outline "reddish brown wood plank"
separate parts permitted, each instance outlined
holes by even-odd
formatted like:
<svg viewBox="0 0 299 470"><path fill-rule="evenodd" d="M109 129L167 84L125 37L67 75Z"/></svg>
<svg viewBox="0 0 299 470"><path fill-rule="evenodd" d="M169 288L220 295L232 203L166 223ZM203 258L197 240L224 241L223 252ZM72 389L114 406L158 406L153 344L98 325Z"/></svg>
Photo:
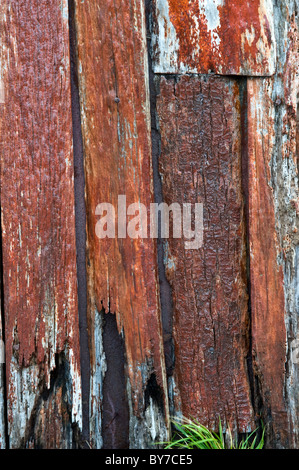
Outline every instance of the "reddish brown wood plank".
<svg viewBox="0 0 299 470"><path fill-rule="evenodd" d="M248 152L249 174L249 227L252 317L252 341L254 361L254 371L258 380L259 387L257 391L261 414L268 431L268 447L298 448L299 439L298 424L299 397L298 392L299 375L298 360L299 341L298 324L298 294L299 290L298 273L299 234L298 229L298 149L296 140L298 131L298 94L299 90L298 69L298 33L297 4L291 0L280 5L276 13L280 18L279 29L276 33L278 40L279 66L274 79L248 80Z"/></svg>
<svg viewBox="0 0 299 470"><path fill-rule="evenodd" d="M161 134L160 172L162 177L164 201L169 204L173 202L186 203L203 202L204 216L204 246L197 250L185 250L184 240L171 238L165 245L166 271L173 290L174 316L175 366L173 381L176 413L195 418L205 425L218 428L220 416L224 425L229 425L233 431L247 432L252 424L252 414L246 365L246 357L248 353L248 304L246 278L245 226L241 179L241 122L239 88L236 81L227 79L183 76L174 80L161 78L157 107Z"/></svg>
<svg viewBox="0 0 299 470"><path fill-rule="evenodd" d="M74 434L73 429L81 423L81 389L77 298L73 180L72 132L71 117L68 12L67 0L59 1L34 0L29 3L24 0L1 1L1 77L3 85L3 101L0 122L1 148L1 197L3 250L8 417L10 446L14 448L22 446L39 447L72 447Z"/></svg>
<svg viewBox="0 0 299 470"><path fill-rule="evenodd" d="M89 296L89 325L91 360L91 438L93 447L102 447L101 407L105 369L105 356L102 345L103 311L115 314L119 331L125 339L127 384L130 413L130 447L143 447L166 438L168 425L166 383L158 291L155 243L150 239L98 239L95 230L99 217L95 215L97 206L101 203L112 203L117 210L118 195L125 195L128 204L141 202L148 208L153 199L151 155L150 115L147 77L148 73L144 9L143 1L100 0L96 2L76 2L76 18L78 39L78 63L85 160L87 217ZM151 385L156 384L156 396L151 395Z"/></svg>
<svg viewBox="0 0 299 470"><path fill-rule="evenodd" d="M236 74L245 75L271 75L275 72L276 52L276 47L274 35L274 24L273 5L272 0L210 0L154 0L153 33L153 49L154 69L156 73L205 73L214 72L226 75Z"/></svg>
<svg viewBox="0 0 299 470"><path fill-rule="evenodd" d="M273 150L274 128L272 101L269 97L272 82L248 80L248 130L249 196L249 230L250 252L251 298L252 320L253 353L255 360L255 371L260 380L264 405L271 413L275 432L285 441L288 427L288 421L286 405L284 398L286 351L285 305L283 282L283 268L278 263L279 250L276 232L273 194L270 184L270 162Z"/></svg>

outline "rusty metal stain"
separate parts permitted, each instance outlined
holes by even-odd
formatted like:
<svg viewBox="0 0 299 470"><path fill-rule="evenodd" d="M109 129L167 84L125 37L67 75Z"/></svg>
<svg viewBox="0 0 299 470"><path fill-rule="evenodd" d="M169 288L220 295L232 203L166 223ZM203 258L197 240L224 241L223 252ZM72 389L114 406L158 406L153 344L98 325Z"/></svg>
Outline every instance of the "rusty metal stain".
<svg viewBox="0 0 299 470"><path fill-rule="evenodd" d="M153 56L154 72L159 73L208 73L212 72L225 75L240 75L267 76L275 73L276 47L274 34L273 5L271 0L197 0L154 0L155 12L153 16Z"/></svg>
<svg viewBox="0 0 299 470"><path fill-rule="evenodd" d="M223 423L240 432L247 432L253 424L246 359L249 349L249 326L246 270L245 225L241 178L241 117L239 91L237 80L219 77L202 78L191 76L183 76L175 80L161 77L157 108L161 138L160 172L162 176L163 196L165 202L169 204L173 202L204 203L204 244L200 250L185 250L184 240L170 238L167 245L166 260L166 270L173 292L174 316L175 365L173 381L176 390L175 403L176 413L197 419L202 423L217 429L220 415Z"/></svg>
<svg viewBox="0 0 299 470"><path fill-rule="evenodd" d="M128 204L141 202L147 206L153 201L150 120L148 88L148 70L146 46L145 17L143 1L125 3L120 0L101 0L97 2L76 2L76 19L78 35L78 64L85 161L86 186L89 306L89 328L91 356L91 376L92 436L95 446L101 445L101 397L105 372L105 362L101 342L102 335L103 311L115 314L119 332L124 336L126 353L130 410L130 446L152 445L153 440L164 440L167 436L168 419L167 402L167 390L160 315L155 242L151 239L133 241L130 237L98 240L95 230L99 217L95 215L98 204L105 202L111 203L117 209L119 195L126 195ZM145 397L148 383L154 374L161 392L162 402L157 404L153 398L146 403ZM153 415L156 425L151 426ZM139 436L134 434L135 425Z"/></svg>
<svg viewBox="0 0 299 470"><path fill-rule="evenodd" d="M62 355L67 365L64 380L68 390L68 405L70 412L66 426L81 425L81 387L76 275L76 252L74 214L72 134L68 24L68 11L67 0L60 1L32 0L29 5L25 0L1 1L0 69L6 103L1 104L1 199L4 278L6 360L8 400L8 419L11 448L28 444L30 429L39 419L37 402L40 393L49 389L57 355ZM45 426L42 430L43 436L42 442L45 448L55 428L56 437L52 436L58 446L72 446L72 440L59 442L58 421L57 428ZM46 422L55 421L55 416L49 417ZM60 397L58 393L56 404L59 409Z"/></svg>

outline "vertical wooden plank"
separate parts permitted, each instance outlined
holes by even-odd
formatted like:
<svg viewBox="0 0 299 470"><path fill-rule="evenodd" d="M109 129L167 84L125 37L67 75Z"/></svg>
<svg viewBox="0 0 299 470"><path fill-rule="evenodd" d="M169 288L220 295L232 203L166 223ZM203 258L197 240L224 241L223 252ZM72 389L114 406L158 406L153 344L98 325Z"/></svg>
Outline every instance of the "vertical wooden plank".
<svg viewBox="0 0 299 470"><path fill-rule="evenodd" d="M276 7L279 66L274 79L248 80L248 108L249 224L252 325L252 340L255 374L258 380L257 399L261 402L260 410L265 423L268 427L269 447L297 447L299 442L298 425L299 396L298 392L299 374L297 354L299 349L298 316L298 248L299 244L298 225L298 152L296 140L298 129L297 117L299 84L298 79L298 3L290 0Z"/></svg>
<svg viewBox="0 0 299 470"><path fill-rule="evenodd" d="M224 75L241 75L264 76L272 75L275 71L276 61L276 46L274 32L274 25L273 4L272 0L153 0L154 5L153 28L153 64L155 73L208 73L213 72Z"/></svg>
<svg viewBox="0 0 299 470"><path fill-rule="evenodd" d="M168 434L167 397L156 265L156 254L154 240L148 239L116 238L100 240L96 237L95 228L99 218L94 214L99 203L111 203L117 210L119 194L127 197L127 204L142 203L148 208L153 199L151 156L151 142L148 77L144 7L143 0L131 0L127 2L107 0L98 0L94 2L75 1L76 14L80 95L83 130L86 180L89 313L89 325L91 360L91 438L93 447L102 447L101 407L106 364L102 340L102 333L105 316L102 312L116 314L118 329L125 341L127 386L130 414L130 446L142 448L166 439Z"/></svg>
<svg viewBox="0 0 299 470"><path fill-rule="evenodd" d="M170 382L174 402L175 414L198 419L203 424L218 429L220 417L224 426L229 426L233 432L248 432L253 424L246 361L249 350L249 328L246 264L245 222L242 189L241 164L241 119L239 85L235 79L209 77L181 76L174 79L162 77L159 81L157 108L161 137L160 169L164 200L168 205L173 202L186 203L203 203L204 217L204 240L202 248L195 250L185 250L184 240L171 238L165 242L165 265L168 278L172 288L174 309L173 332L175 347L175 366L173 378Z"/></svg>
<svg viewBox="0 0 299 470"><path fill-rule="evenodd" d="M33 0L29 3L24 0L1 0L1 78L3 85L3 102L0 120L1 150L1 194L4 282L8 421L9 444L11 448L27 447L62 448L75 446L76 432L81 425L81 391L76 275L71 107L68 21L68 0Z"/></svg>
<svg viewBox="0 0 299 470"><path fill-rule="evenodd" d="M273 151L274 123L273 109L269 97L273 84L272 82L248 80L248 143L249 165L249 227L252 327L254 364L256 374L260 379L262 390L262 396L265 401L264 405L271 414L276 433L285 439L288 426L287 409L284 394L286 350L285 303L283 283L283 267L278 261L279 250L277 241L273 195L270 183L271 175L270 162Z"/></svg>

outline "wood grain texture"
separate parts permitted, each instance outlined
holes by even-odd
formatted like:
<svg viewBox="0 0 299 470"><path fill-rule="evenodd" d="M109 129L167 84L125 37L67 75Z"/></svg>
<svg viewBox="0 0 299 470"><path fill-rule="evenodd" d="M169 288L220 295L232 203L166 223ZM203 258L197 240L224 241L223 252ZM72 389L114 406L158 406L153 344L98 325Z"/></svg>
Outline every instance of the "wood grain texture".
<svg viewBox="0 0 299 470"><path fill-rule="evenodd" d="M241 123L240 100L238 83L234 79L181 76L174 79L160 78L157 108L161 137L160 169L164 201L169 204L173 202L186 203L203 202L204 218L204 246L197 250L185 250L184 240L171 238L165 242L165 262L166 272L173 291L174 316L173 323L176 361L171 387L174 404L175 414L196 418L205 425L218 429L219 417L225 427L229 425L234 432L248 432L253 424L246 360L249 349L249 328L246 265L245 223L241 176Z"/></svg>
<svg viewBox="0 0 299 470"><path fill-rule="evenodd" d="M299 343L298 324L298 248L299 244L298 225L298 151L297 144L298 122L297 118L299 85L298 76L298 2L289 1L276 7L275 13L277 29L276 33L279 50L279 67L273 79L248 80L248 152L249 174L249 223L252 329L252 341L255 373L258 379L260 400L262 404L261 411L264 422L268 425L268 446L288 448L298 447L299 439L298 431L299 401L298 389L299 373L297 356Z"/></svg>
<svg viewBox="0 0 299 470"><path fill-rule="evenodd" d="M152 19L153 33L153 54L154 72L159 73L208 73L213 72L225 75L271 75L275 72L276 56L276 46L274 34L273 0L153 0L155 11Z"/></svg>
<svg viewBox="0 0 299 470"><path fill-rule="evenodd" d="M1 0L0 74L3 85L3 101L0 122L1 148L1 199L4 277L6 362L7 378L8 427L10 447L72 447L75 438L73 430L81 426L81 384L77 302L72 140L68 19L67 0L34 1L17 0L9 1Z"/></svg>
<svg viewBox="0 0 299 470"><path fill-rule="evenodd" d="M248 144L249 166L249 228L252 328L253 351L255 372L260 379L264 404L271 416L277 433L284 434L287 429L287 412L284 394L286 351L285 305L283 282L283 268L277 261L278 250L273 197L272 190L269 184L270 178L270 161L272 153L274 123L271 114L272 109L269 94L272 83L261 81L248 81Z"/></svg>
<svg viewBox="0 0 299 470"><path fill-rule="evenodd" d="M157 441L164 441L168 434L167 397L156 263L155 241L126 238L98 240L95 230L99 217L94 214L99 203L112 203L117 210L118 195L126 195L128 205L141 202L147 206L153 201L150 118L148 88L148 72L144 9L143 0L131 0L125 3L120 0L99 0L92 2L75 1L77 31L79 80L85 160L87 221L87 250L89 309L89 325L91 360L91 443L93 447L102 447L101 406L106 364L102 338L105 313L111 312L116 315L118 330L124 337L126 356L127 387L130 412L130 447L146 447ZM155 383L156 394L152 396L152 383Z"/></svg>

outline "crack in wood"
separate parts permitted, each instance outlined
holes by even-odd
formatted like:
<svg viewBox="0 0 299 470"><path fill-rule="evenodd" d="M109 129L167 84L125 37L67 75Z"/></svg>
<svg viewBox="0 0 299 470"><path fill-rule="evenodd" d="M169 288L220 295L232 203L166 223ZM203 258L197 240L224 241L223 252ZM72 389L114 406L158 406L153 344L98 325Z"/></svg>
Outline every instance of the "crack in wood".
<svg viewBox="0 0 299 470"><path fill-rule="evenodd" d="M85 195L85 185L84 164L83 143L81 127L81 120L78 81L77 33L76 35L75 12L75 4L74 0L68 0L69 16L70 46L71 74L72 121L73 127L74 174L75 204L76 244L77 268L78 290L78 300L80 343L81 374L82 388L82 437L88 448L90 437L89 421L90 373L90 364L89 343L87 329L87 282L86 259L86 218Z"/></svg>
<svg viewBox="0 0 299 470"><path fill-rule="evenodd" d="M102 403L103 411L103 421L102 425L103 429L103 448L110 449L125 449L129 447L129 413L128 400L126 386L126 372L125 349L124 338L119 334L115 315L110 313L104 315L103 338L103 345L107 368L105 375L103 386L103 399Z"/></svg>

